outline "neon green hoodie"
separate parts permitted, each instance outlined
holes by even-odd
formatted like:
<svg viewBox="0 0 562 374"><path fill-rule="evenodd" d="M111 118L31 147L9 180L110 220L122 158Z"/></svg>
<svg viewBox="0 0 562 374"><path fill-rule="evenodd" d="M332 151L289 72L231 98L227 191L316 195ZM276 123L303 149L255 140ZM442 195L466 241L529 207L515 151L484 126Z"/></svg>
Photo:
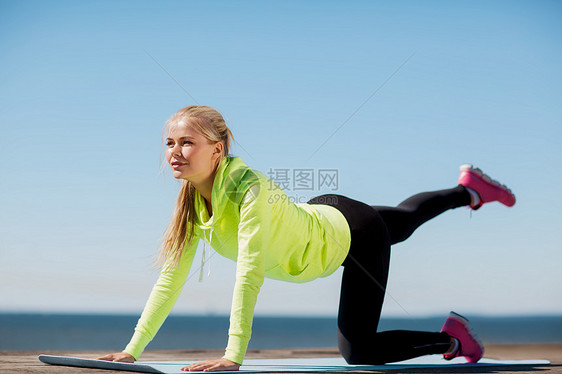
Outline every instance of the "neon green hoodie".
<svg viewBox="0 0 562 374"><path fill-rule="evenodd" d="M222 159L214 179L211 198L212 216L208 213L204 199L196 190L194 239L175 268L162 271L150 295L131 340L124 351L138 359L146 346L153 338L173 307L189 273L199 239L204 239L220 254L236 262L236 274L230 318L229 338L224 358L242 365L249 341L256 299L265 277L299 283L330 275L342 264L348 253L351 241L349 225L341 212L332 206L319 204L293 203L277 184L260 172L250 168L238 157L227 156Z"/></svg>

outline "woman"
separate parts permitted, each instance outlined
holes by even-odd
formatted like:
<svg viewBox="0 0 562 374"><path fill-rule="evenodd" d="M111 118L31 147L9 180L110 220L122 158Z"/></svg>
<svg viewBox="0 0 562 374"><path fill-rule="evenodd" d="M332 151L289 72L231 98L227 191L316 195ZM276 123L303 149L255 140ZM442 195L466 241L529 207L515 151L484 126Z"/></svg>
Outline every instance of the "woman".
<svg viewBox="0 0 562 374"><path fill-rule="evenodd" d="M199 240L204 238L219 254L236 261L236 276L231 311L228 343L223 357L191 364L181 369L187 371L238 370L243 361L249 340L256 298L265 277L294 282L305 282L332 274L340 266L344 266L338 320L338 346L343 357L351 364L380 364L403 360L427 354L443 354L447 360L461 355L471 362L477 362L483 355L483 347L472 333L467 320L452 312L440 332L425 332L400 330L377 332L389 270L390 246L408 238L419 225L447 210L463 206L478 209L485 203L497 201L511 207L515 202L515 197L508 188L494 181L470 165L462 165L457 187L412 196L397 207L371 206L341 195L329 194L318 196L305 203L293 204L279 187L263 174L248 167L240 158L228 155L232 135L219 112L207 106L190 106L177 111L167 122L166 157L176 179L184 179L173 217L165 233L160 254L162 270L135 329L132 339L123 351L98 358L104 360L134 362L161 326L179 295L190 269Z"/></svg>

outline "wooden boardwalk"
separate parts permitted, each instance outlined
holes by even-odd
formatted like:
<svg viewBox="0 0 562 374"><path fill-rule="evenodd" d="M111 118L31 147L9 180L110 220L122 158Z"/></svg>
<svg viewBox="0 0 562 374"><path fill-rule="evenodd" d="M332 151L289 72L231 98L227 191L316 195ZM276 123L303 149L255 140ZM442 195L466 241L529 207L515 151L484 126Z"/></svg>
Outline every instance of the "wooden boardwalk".
<svg viewBox="0 0 562 374"><path fill-rule="evenodd" d="M457 369L448 368L439 370L433 369L400 370L400 372L437 372L460 373L464 372L479 373L502 373L506 374L515 373L555 373L562 374L562 343L556 344L518 345L487 345L485 357L496 359L546 359L551 361L551 365L532 367L524 366L471 368ZM44 364L37 359L38 354L65 355L86 358L93 358L110 352L100 351L0 351L0 373L30 373L34 374L39 373L49 374L53 373L72 374L124 374L120 371L77 368L55 366ZM292 358L323 357L339 357L337 348L309 348L307 349L250 350L247 353L246 358ZM221 357L223 350L148 350L142 355L141 360L174 361L184 360L189 361ZM349 374L354 372L345 372Z"/></svg>

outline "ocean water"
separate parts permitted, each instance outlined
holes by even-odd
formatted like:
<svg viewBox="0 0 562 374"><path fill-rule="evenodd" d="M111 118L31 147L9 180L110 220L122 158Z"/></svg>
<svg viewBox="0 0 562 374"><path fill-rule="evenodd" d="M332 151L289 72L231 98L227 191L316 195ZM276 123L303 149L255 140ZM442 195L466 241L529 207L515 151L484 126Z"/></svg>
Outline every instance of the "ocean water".
<svg viewBox="0 0 562 374"><path fill-rule="evenodd" d="M122 350L131 338L138 316L128 315L40 314L30 314L0 313L0 350ZM255 316L252 337L249 348L267 349L272 348L336 347L336 319L324 317L265 317ZM475 331L484 343L539 343L562 342L562 316L492 317L467 315ZM170 315L147 349L222 349L227 345L229 323L228 316L178 316ZM383 318L379 325L379 331L397 329L428 331L439 331L444 320L443 316L426 318Z"/></svg>

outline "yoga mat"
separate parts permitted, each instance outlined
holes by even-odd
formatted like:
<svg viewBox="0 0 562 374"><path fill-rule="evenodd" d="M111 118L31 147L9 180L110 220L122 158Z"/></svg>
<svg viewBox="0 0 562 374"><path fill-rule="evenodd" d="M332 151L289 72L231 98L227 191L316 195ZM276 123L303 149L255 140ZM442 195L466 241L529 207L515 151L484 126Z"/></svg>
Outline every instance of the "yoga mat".
<svg viewBox="0 0 562 374"><path fill-rule="evenodd" d="M477 363L468 363L461 356L450 361L444 360L441 355L430 355L404 361L382 365L348 365L342 357L330 358L303 358L281 359L246 359L238 372L319 372L342 371L373 371L420 368L444 368L504 366L519 365L550 365L549 360L498 360L483 358ZM63 356L40 355L39 360L48 364L79 367L118 370L134 372L171 374L183 374L187 373L179 369L196 361L139 361L132 363L113 362ZM223 371L215 373L234 373L237 371Z"/></svg>

